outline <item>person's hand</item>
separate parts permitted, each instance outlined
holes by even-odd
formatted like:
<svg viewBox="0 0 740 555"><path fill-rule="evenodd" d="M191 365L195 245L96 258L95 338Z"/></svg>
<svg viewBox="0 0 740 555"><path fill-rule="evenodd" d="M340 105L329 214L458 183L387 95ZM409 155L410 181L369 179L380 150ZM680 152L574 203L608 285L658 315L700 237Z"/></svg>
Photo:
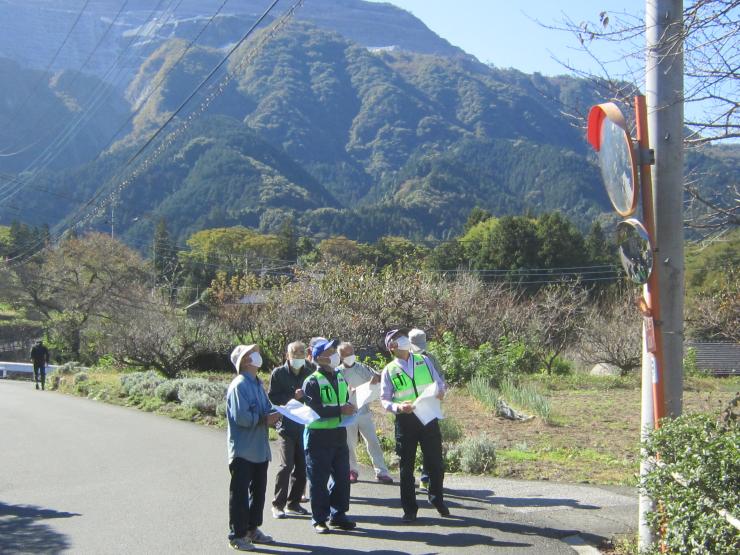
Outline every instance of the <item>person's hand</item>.
<svg viewBox="0 0 740 555"><path fill-rule="evenodd" d="M414 408L412 403L408 401L405 401L398 406L398 410L399 412L408 414L413 412Z"/></svg>
<svg viewBox="0 0 740 555"><path fill-rule="evenodd" d="M303 398L304 397L304 393L302 389L299 388L295 390L294 397L297 400L299 400Z"/></svg>
<svg viewBox="0 0 740 555"><path fill-rule="evenodd" d="M370 381L371 384L376 384L380 382L380 376L376 374L375 374L371 380Z"/></svg>
<svg viewBox="0 0 740 555"><path fill-rule="evenodd" d="M439 391L436 396L439 400L443 400L446 392L443 390L439 390Z"/></svg>
<svg viewBox="0 0 740 555"><path fill-rule="evenodd" d="M341 410L341 414L345 416L349 416L354 414L356 413L356 409L354 405L348 403L348 404L343 405L340 410Z"/></svg>
<svg viewBox="0 0 740 555"><path fill-rule="evenodd" d="M266 416L266 422L269 427L270 427L274 426L277 422L281 420L282 416L280 413L276 412L275 413L271 413Z"/></svg>

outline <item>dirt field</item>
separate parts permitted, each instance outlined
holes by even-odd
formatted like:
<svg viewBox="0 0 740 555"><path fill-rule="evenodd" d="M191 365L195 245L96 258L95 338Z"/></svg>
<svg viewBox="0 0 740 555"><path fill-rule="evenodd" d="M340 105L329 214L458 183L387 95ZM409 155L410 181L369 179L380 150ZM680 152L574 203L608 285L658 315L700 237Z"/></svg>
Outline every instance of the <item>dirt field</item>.
<svg viewBox="0 0 740 555"><path fill-rule="evenodd" d="M515 422L494 416L493 412L460 388L451 390L444 404L445 415L461 424L465 437L484 434L494 439L498 446L496 476L503 477L606 484L636 485L639 462L640 392L638 383L618 382L619 387L611 387L611 382L589 379L584 383L572 383L568 380L540 381L540 389L550 400L555 424L547 424L538 418L525 422ZM684 412L719 411L740 389L740 379L687 379L684 395ZM384 435L393 438L392 421L388 416L377 413L377 422Z"/></svg>

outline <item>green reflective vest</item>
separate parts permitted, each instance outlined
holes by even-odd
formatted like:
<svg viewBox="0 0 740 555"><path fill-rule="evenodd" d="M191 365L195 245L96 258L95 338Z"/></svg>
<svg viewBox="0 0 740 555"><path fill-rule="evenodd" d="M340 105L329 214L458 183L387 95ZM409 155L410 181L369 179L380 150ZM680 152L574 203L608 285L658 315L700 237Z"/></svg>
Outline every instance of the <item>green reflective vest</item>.
<svg viewBox="0 0 740 555"><path fill-rule="evenodd" d="M413 362L413 379L408 376L403 370L397 360L394 360L384 368L388 372L393 388L393 393L392 402L399 403L406 401L414 401L426 387L434 381L431 371L422 355L416 354L411 354L409 360Z"/></svg>
<svg viewBox="0 0 740 555"><path fill-rule="evenodd" d="M348 402L349 397L347 384L341 371L337 370L336 373L338 384L338 392L318 369L311 375L317 380L320 390L321 399L323 407L336 406L340 407ZM329 417L321 418L311 423L307 427L310 429L333 429L338 427L341 423L341 415L336 417Z"/></svg>

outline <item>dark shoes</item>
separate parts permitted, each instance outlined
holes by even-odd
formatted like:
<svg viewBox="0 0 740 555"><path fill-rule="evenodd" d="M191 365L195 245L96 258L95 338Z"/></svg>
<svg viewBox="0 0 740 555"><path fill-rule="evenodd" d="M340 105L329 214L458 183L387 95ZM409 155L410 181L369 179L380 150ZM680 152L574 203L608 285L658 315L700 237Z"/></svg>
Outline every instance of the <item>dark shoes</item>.
<svg viewBox="0 0 740 555"><path fill-rule="evenodd" d="M299 504L288 504L285 510L285 514L289 515L298 516L304 516L309 514L309 512Z"/></svg>
<svg viewBox="0 0 740 555"><path fill-rule="evenodd" d="M330 520L329 525L333 528L337 528L346 531L352 530L356 528L356 524L354 521L346 520L337 520L339 521Z"/></svg>
<svg viewBox="0 0 740 555"><path fill-rule="evenodd" d="M417 513L415 512L405 512L402 517L401 521L404 523L413 523L417 518Z"/></svg>
<svg viewBox="0 0 740 555"><path fill-rule="evenodd" d="M317 523L313 525L314 531L319 534L326 534L330 533L330 531L326 524L327 523Z"/></svg>
<svg viewBox="0 0 740 555"><path fill-rule="evenodd" d="M440 515L444 517L450 516L450 512L448 507L442 502L441 502L434 505Z"/></svg>

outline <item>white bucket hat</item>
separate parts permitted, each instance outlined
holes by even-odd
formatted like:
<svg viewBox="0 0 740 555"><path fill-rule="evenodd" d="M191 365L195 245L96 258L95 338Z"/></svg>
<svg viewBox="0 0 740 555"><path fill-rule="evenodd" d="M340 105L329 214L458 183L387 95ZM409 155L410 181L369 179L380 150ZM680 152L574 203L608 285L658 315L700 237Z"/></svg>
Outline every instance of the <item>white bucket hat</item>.
<svg viewBox="0 0 740 555"><path fill-rule="evenodd" d="M239 345L234 348L231 353L230 356L231 361L235 368L237 373L241 372L240 371L240 364L243 357L252 353L259 350L257 344L253 344L249 345Z"/></svg>

